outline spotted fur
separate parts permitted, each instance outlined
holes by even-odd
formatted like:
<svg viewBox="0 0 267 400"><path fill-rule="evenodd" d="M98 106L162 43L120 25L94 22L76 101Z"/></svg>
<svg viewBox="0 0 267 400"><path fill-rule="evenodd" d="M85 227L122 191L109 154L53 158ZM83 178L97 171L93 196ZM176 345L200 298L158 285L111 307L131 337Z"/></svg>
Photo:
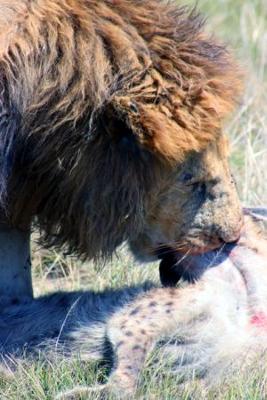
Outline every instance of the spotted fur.
<svg viewBox="0 0 267 400"><path fill-rule="evenodd" d="M2 356L9 360L43 348L47 357L57 351L64 356L78 352L83 359L110 359L113 365L107 384L94 388L79 387L60 395L59 398L70 399L96 390L113 393L124 398L134 393L137 387L141 371L150 352L157 347L159 352L158 362L162 369L175 374L183 380L202 378L206 384L218 382L238 368L242 369L266 351L267 327L267 242L258 228L248 217L244 233L237 246L228 246L219 252L213 252L208 255L196 257L192 272L198 280L195 284L176 288L160 288L150 284L144 286L114 290L106 290L102 293L85 292L54 294L34 300L28 304L9 307L0 316L0 339L2 346Z"/></svg>

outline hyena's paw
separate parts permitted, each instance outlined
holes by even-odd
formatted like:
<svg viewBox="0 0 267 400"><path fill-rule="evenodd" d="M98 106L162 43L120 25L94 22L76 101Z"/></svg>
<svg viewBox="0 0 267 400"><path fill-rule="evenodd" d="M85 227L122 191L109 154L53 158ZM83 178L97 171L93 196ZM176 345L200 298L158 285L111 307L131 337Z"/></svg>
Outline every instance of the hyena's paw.
<svg viewBox="0 0 267 400"><path fill-rule="evenodd" d="M137 390L138 384L138 375L132 366L130 370L128 366L127 368L120 368L113 371L110 376L108 381L105 386L105 391L112 397L108 397L108 399L112 398L124 400L126 399L129 400L135 398Z"/></svg>

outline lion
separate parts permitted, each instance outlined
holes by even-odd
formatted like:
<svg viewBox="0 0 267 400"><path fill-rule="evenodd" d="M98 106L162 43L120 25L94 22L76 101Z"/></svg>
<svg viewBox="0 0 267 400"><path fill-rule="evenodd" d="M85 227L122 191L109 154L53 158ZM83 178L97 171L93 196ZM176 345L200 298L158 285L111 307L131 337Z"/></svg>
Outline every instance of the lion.
<svg viewBox="0 0 267 400"><path fill-rule="evenodd" d="M195 283L172 288L163 288L148 282L143 285L99 292L54 293L33 300L27 304L11 306L0 315L0 340L3 359L12 366L16 365L16 359L26 355L44 352L46 357L55 357L55 353L67 357L78 353L82 360L105 360L112 367L108 382L93 388L79 387L59 395L59 399L71 399L97 391L104 391L108 396L112 393L121 398L128 398L135 393L145 361L153 349L157 348L154 360L164 373L169 372L181 378L181 382L191 382L197 378L202 379L205 385L217 384L236 371L251 365L266 353L267 327L267 240L265 234L252 218L246 215L243 233L237 244L227 244L216 250L200 255L192 255L185 258L177 258L175 267L184 269L184 280L188 280L187 269L190 262L191 280L194 276Z"/></svg>
<svg viewBox="0 0 267 400"><path fill-rule="evenodd" d="M222 134L223 122L235 108L242 89L240 69L227 49L205 33L203 20L197 12L162 0L14 0L10 2L0 0L0 121L1 139L0 156L1 164L0 187L1 221L6 227L29 234L33 225L41 231L41 243L47 247L53 246L85 259L97 260L110 257L121 243L128 241L133 251L139 259L148 260L162 256L164 247L187 252L203 252L238 239L243 222L241 208L233 179L229 170L226 140ZM24 269L27 277L22 277L20 283L7 277L7 285L1 286L1 294L7 291L17 302L20 290L32 297L29 258L11 263L5 256L10 251L8 245L1 257L9 267L0 268L3 278L9 269L11 276L18 276ZM15 238L11 241L16 251Z"/></svg>

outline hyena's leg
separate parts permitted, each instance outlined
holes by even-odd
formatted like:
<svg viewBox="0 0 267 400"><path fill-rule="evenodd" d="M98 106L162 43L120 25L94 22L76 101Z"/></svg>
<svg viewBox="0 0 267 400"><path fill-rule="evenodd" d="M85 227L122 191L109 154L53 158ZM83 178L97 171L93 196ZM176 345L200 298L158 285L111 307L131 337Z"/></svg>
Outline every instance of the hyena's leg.
<svg viewBox="0 0 267 400"><path fill-rule="evenodd" d="M215 296L216 288L214 285L204 282L200 282L193 286L182 289L170 288L152 290L135 301L120 312L117 312L110 320L107 327L106 335L111 344L113 350L114 366L113 371L107 384L93 387L77 387L69 391L58 395L57 399L75 399L83 395L89 395L95 392L101 391L108 394L114 393L117 398L128 398L135 393L139 375L147 355L149 351L161 336L172 335L177 331L180 324L184 324L195 318L204 311L207 311L210 304Z"/></svg>
<svg viewBox="0 0 267 400"><path fill-rule="evenodd" d="M213 285L205 285L205 283L199 283L193 287L189 287L182 289L156 289L143 296L111 319L107 331L107 335L113 347L115 361L114 369L112 373L108 384L111 389L120 394L130 394L134 393L137 385L139 374L149 351L161 336L174 334L178 329L180 324L186 323L197 316L208 308L208 304L211 303L214 295L213 290Z"/></svg>

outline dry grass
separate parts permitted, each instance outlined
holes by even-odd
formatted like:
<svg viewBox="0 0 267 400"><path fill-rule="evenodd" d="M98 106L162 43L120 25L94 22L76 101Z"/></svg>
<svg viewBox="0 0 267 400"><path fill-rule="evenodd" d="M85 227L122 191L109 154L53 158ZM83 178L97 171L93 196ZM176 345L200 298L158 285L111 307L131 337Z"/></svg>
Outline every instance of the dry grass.
<svg viewBox="0 0 267 400"><path fill-rule="evenodd" d="M232 167L240 189L240 195L245 205L267 204L267 184L265 178L267 166L267 2L263 0L218 0L214 1L208 0L199 0L199 6L206 14L210 15L208 27L225 41L230 44L241 63L245 74L245 94L240 108L234 119L229 123L226 129L230 136L232 145Z"/></svg>
<svg viewBox="0 0 267 400"><path fill-rule="evenodd" d="M209 29L231 44L240 59L246 73L246 88L243 101L237 114L227 127L232 143L232 165L244 204L249 205L267 204L267 181L265 177L267 169L267 0L199 0L198 5L209 17ZM137 266L124 248L110 264L105 266L104 272L98 270L92 265L82 264L72 259L64 260L60 254L34 249L34 284L37 294L62 289L69 290L84 288L98 290L108 285L114 287L141 282L147 279L158 279L158 271L155 265ZM47 364L40 360L33 365L21 364L16 380L11 382L5 381L0 382L0 398L4 400L53 399L56 392L80 384L93 384L101 371L93 364L84 364L78 360L73 360L72 364L62 362ZM236 376L219 387L205 392L198 382L189 388L180 389L177 384L177 377L163 376L159 377L154 368L145 371L140 395L147 399L232 399L253 399L258 400L267 398L267 389L265 389L266 374L262 369L257 367L246 376ZM195 0L188 0L188 4L194 4Z"/></svg>

